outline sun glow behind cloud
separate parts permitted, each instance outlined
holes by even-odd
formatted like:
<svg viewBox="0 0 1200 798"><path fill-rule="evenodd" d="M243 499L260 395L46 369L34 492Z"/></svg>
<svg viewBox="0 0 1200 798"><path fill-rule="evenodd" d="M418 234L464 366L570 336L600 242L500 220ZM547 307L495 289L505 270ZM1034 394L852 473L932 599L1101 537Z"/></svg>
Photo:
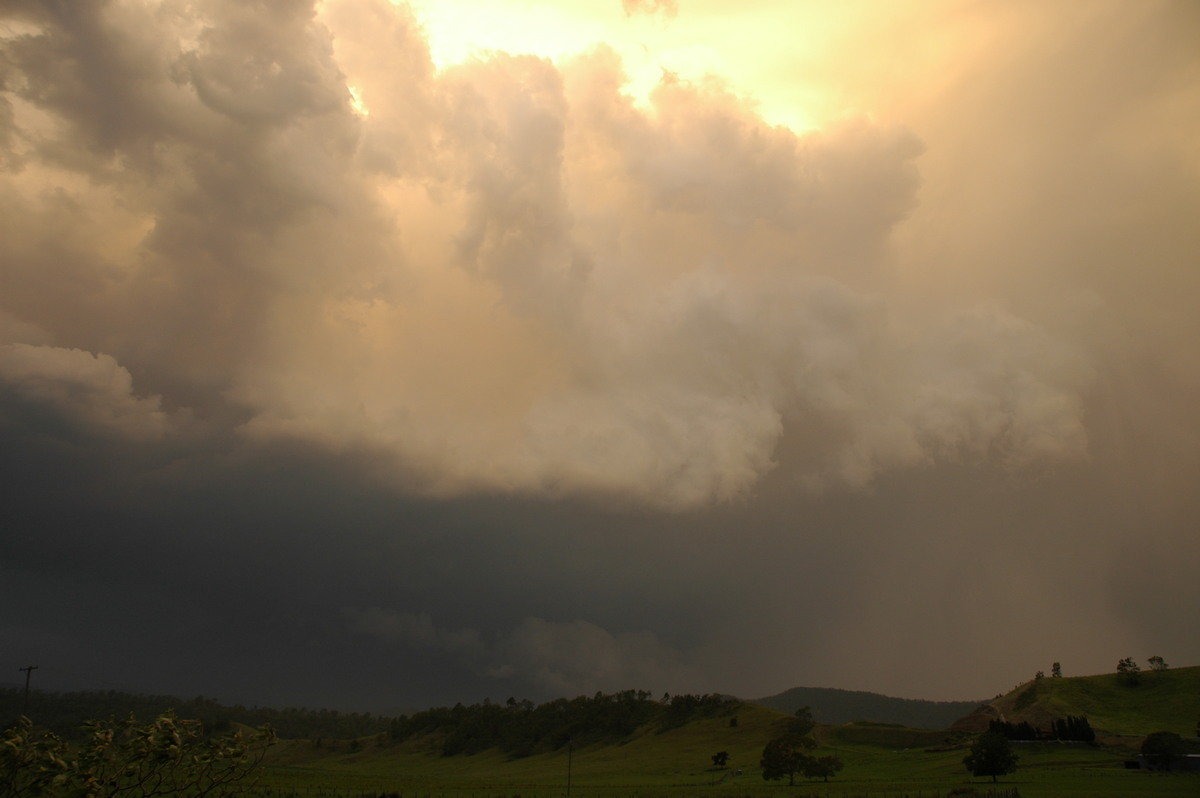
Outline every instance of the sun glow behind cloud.
<svg viewBox="0 0 1200 798"><path fill-rule="evenodd" d="M764 53L779 52L778 48L762 48L762 35L787 36L788 49L794 53L817 44L820 36L830 34L833 17L827 9L807 14L803 25L774 31L769 24L754 24L768 8L742 9L728 18L738 29L730 33L709 21L694 25L685 10L678 16L650 10L624 14L617 3L606 0L565 3L530 2L526 0L504 3L481 0L448 0L411 3L428 36L431 58L440 70L493 51L535 55L557 62L602 44L619 54L627 80L622 90L643 108L649 107L649 95L665 76L697 81L714 80L726 81L733 92L755 101L764 120L802 132L816 127L820 121L804 100L819 104L819 91L790 75L775 74L775 80L765 80L772 65L761 57ZM798 31L811 31L802 37Z"/></svg>

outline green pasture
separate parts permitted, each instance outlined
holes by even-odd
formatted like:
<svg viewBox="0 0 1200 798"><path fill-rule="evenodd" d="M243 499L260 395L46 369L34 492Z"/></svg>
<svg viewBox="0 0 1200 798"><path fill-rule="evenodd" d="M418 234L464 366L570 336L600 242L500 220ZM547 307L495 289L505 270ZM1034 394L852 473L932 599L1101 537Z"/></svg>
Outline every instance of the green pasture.
<svg viewBox="0 0 1200 798"><path fill-rule="evenodd" d="M1018 744L1019 769L997 783L970 777L961 763L971 737L962 733L862 724L817 728L818 755L835 754L845 763L843 772L826 783L798 778L795 786L762 780L758 765L763 746L786 726L789 717L763 707L745 705L736 713L737 725L731 725L729 716L703 719L666 732L645 731L620 744L591 746L511 760L494 751L468 756L440 757L429 741L409 741L399 745L372 737L360 741L361 750L351 751L343 740L334 751L305 740L281 743L260 786L264 796L312 797L394 794L408 798L556 798L567 794L569 768L571 795L581 798L687 798L784 798L879 796L939 798L957 789L975 788L977 796L1011 796L1014 789L1023 798L1051 798L1200 795L1200 775L1159 775L1126 770L1122 764L1132 753L1118 748L1056 743ZM730 753L727 769L713 769L710 757L721 750Z"/></svg>
<svg viewBox="0 0 1200 798"><path fill-rule="evenodd" d="M1124 684L1115 673L1084 677L1035 680L1012 691L1003 701L1005 712L1011 718L1031 714L1036 719L1086 714L1092 727L1110 735L1144 735L1157 731L1172 731L1186 737L1194 736L1200 716L1200 667L1187 667L1157 672L1143 672L1137 686Z"/></svg>

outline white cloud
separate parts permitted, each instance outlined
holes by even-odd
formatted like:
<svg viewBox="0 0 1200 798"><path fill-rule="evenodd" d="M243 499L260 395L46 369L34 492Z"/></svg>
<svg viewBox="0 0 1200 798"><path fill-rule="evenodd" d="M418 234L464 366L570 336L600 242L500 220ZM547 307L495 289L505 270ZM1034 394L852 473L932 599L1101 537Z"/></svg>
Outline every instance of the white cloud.
<svg viewBox="0 0 1200 798"><path fill-rule="evenodd" d="M782 441L810 440L790 465L809 486L868 484L880 471L963 454L1015 464L1079 453L1086 439L1080 416L1085 354L1009 313L1007 325L954 326L967 304L901 318L892 311L888 245L917 203L922 142L909 128L858 117L803 135L765 123L758 110L717 78L689 81L666 76L643 108L621 93L626 79L615 53L603 47L557 63L531 56L482 54L437 73L411 11L385 3L263 7L221 2L194 8L111 3L79 23L68 6L40 12L41 34L6 42L17 114L7 124L11 138L30 139L37 119L54 123L28 169L2 176L13 251L14 313L44 328L51 340L85 341L173 387L175 404L232 401L252 413L242 431L251 438L296 437L390 452L404 488L446 495L482 490L614 497L683 509L747 495L773 467ZM355 112L350 85L371 113Z"/></svg>

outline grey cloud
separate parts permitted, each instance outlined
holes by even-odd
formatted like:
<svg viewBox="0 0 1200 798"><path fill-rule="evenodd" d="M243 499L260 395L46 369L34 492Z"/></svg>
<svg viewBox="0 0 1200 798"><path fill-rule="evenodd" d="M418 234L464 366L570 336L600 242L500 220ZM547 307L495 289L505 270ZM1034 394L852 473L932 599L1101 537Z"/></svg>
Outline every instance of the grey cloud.
<svg viewBox="0 0 1200 798"><path fill-rule="evenodd" d="M691 689L700 681L678 652L659 641L653 633L641 632L613 634L595 624L579 620L563 623L550 622L531 616L525 619L497 648L497 659L489 668L489 675L500 677L519 675L542 690L555 695L589 694L599 690L613 692L635 684L655 689L669 685L681 692Z"/></svg>
<svg viewBox="0 0 1200 798"><path fill-rule="evenodd" d="M509 630L499 631L489 644L477 629L446 630L436 626L429 614L371 608L347 609L346 616L352 631L417 650L450 655L493 684L524 687L540 695L572 695L621 690L635 684L652 689L692 690L703 681L682 654L647 631L612 633L590 621L552 622L539 617L525 617Z"/></svg>
<svg viewBox="0 0 1200 798"><path fill-rule="evenodd" d="M368 607L363 609L347 609L346 614L354 631L387 640L399 642L420 649L431 649L460 656L470 661L477 660L484 652L484 645L477 630L469 629L450 631L436 628L430 616L426 613L397 612L375 607Z"/></svg>
<svg viewBox="0 0 1200 798"><path fill-rule="evenodd" d="M134 395L131 375L110 356L74 350L17 343L0 345L0 381L27 401L50 407L60 414L72 417L91 434L105 434L134 439L157 439L168 433L172 424L170 417L162 410L160 397L139 397Z"/></svg>

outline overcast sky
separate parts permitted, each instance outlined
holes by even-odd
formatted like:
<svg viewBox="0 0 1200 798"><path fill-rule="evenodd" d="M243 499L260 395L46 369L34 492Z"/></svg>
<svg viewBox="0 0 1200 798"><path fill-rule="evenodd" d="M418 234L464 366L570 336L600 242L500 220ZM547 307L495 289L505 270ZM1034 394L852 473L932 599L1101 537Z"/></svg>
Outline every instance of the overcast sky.
<svg viewBox="0 0 1200 798"><path fill-rule="evenodd" d="M1200 664L1200 4L1189 2L746 2L629 0L396 3L379 0L92 0L2 0L0 25L0 683L21 683L25 664L43 689L121 688L250 703L380 711L629 689L765 696L802 684L931 699L988 699L1060 661L1066 675L1108 672L1125 656Z"/></svg>

